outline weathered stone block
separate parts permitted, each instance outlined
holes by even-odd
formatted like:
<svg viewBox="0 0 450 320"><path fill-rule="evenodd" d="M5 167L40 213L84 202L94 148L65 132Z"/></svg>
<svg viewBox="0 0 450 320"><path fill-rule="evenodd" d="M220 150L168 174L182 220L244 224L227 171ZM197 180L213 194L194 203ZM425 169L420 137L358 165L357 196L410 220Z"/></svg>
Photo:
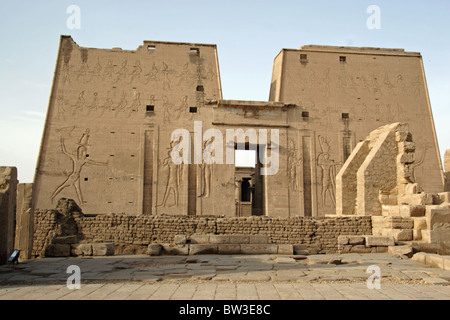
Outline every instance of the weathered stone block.
<svg viewBox="0 0 450 320"><path fill-rule="evenodd" d="M289 244L278 244L278 249L277 254L288 255L292 255L294 253L293 246Z"/></svg>
<svg viewBox="0 0 450 320"><path fill-rule="evenodd" d="M371 248L364 245L354 245L356 246L351 246L350 252L355 253L369 253L371 252Z"/></svg>
<svg viewBox="0 0 450 320"><path fill-rule="evenodd" d="M411 218L396 216L392 216L394 217L385 217L383 225L384 228L391 229L412 229L414 225L413 224L413 219Z"/></svg>
<svg viewBox="0 0 450 320"><path fill-rule="evenodd" d="M411 260L424 264L426 264L426 256L427 254L423 252L417 252L419 253L415 253L412 257Z"/></svg>
<svg viewBox="0 0 450 320"><path fill-rule="evenodd" d="M246 244L250 243L250 237L247 235L243 235L237 234L235 235L229 235L229 243L232 244Z"/></svg>
<svg viewBox="0 0 450 320"><path fill-rule="evenodd" d="M188 255L189 253L189 246L187 245L181 245L165 244L161 244L162 248L162 252L161 253L168 255Z"/></svg>
<svg viewBox="0 0 450 320"><path fill-rule="evenodd" d="M212 244L230 244L230 236L228 235L211 235L209 238L209 243Z"/></svg>
<svg viewBox="0 0 450 320"><path fill-rule="evenodd" d="M148 255L153 256L158 256L160 255L162 250L162 246L159 244L149 244L148 246L147 253Z"/></svg>
<svg viewBox="0 0 450 320"><path fill-rule="evenodd" d="M409 241L413 240L413 230L411 229L383 229L382 234L383 236L394 237L395 241Z"/></svg>
<svg viewBox="0 0 450 320"><path fill-rule="evenodd" d="M179 235L175 235L174 239L174 243L177 245L185 245L187 242L187 236L183 234L177 234Z"/></svg>
<svg viewBox="0 0 450 320"><path fill-rule="evenodd" d="M430 266L431 267L437 268L444 269L444 260L442 256L435 254L427 254L426 257L426 264Z"/></svg>
<svg viewBox="0 0 450 320"><path fill-rule="evenodd" d="M211 254L217 254L218 252L218 245L208 244L190 244L189 247L189 255Z"/></svg>
<svg viewBox="0 0 450 320"><path fill-rule="evenodd" d="M269 237L264 235L250 235L249 238L249 243L252 244L265 244L269 243Z"/></svg>
<svg viewBox="0 0 450 320"><path fill-rule="evenodd" d="M48 257L66 257L70 255L71 247L69 244L50 244L45 247L45 256Z"/></svg>
<svg viewBox="0 0 450 320"><path fill-rule="evenodd" d="M54 238L52 242L54 243L52 244L73 244L77 243L77 236L75 235L68 235L70 236L66 236L58 237Z"/></svg>
<svg viewBox="0 0 450 320"><path fill-rule="evenodd" d="M239 244L219 244L217 245L218 249L218 254L240 254L241 252L241 248Z"/></svg>
<svg viewBox="0 0 450 320"><path fill-rule="evenodd" d="M70 246L71 250L71 255L74 256L92 256L93 254L92 245L90 244L73 244Z"/></svg>
<svg viewBox="0 0 450 320"><path fill-rule="evenodd" d="M278 248L278 246L274 244L241 244L241 253L244 254L277 254Z"/></svg>
<svg viewBox="0 0 450 320"><path fill-rule="evenodd" d="M413 250L411 246L406 245L403 245L399 246L389 246L388 249L388 253L394 255L402 255L406 256L410 258L413 256Z"/></svg>
<svg viewBox="0 0 450 320"><path fill-rule="evenodd" d="M195 234L190 236L190 244L209 244L210 242L210 235Z"/></svg>
<svg viewBox="0 0 450 320"><path fill-rule="evenodd" d="M363 236L355 235L351 235L347 237L349 237L349 242L347 242L351 245L361 245L365 244L365 237Z"/></svg>
<svg viewBox="0 0 450 320"><path fill-rule="evenodd" d="M442 269L449 271L450 271L450 256L446 255L448 256L443 256L444 268Z"/></svg>
<svg viewBox="0 0 450 320"><path fill-rule="evenodd" d="M114 243L93 243L92 246L93 255L96 256L107 256L114 255L114 252L115 248Z"/></svg>
<svg viewBox="0 0 450 320"><path fill-rule="evenodd" d="M430 230L433 230L435 224L450 224L450 209L442 208L440 208L436 206L429 206L431 207L427 207L426 211L427 225Z"/></svg>
<svg viewBox="0 0 450 320"><path fill-rule="evenodd" d="M390 236L379 236L367 235L369 236L365 236L365 243L366 247L375 246L391 246L395 245L395 241L394 237Z"/></svg>

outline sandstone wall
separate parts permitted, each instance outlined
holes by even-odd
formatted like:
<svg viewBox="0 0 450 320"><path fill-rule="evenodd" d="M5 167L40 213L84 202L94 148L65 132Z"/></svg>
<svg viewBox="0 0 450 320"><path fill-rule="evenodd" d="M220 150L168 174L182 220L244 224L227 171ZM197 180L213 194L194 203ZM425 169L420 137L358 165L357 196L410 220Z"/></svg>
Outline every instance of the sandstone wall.
<svg viewBox="0 0 450 320"><path fill-rule="evenodd" d="M163 216L97 215L95 216L74 216L73 220L76 226L76 231L79 243L95 243L114 242L116 247L116 253L144 253L149 243L173 243L175 235L182 234L189 236L193 234L221 234L225 235L238 234L267 235L270 243L285 244L305 244L310 253L328 253L337 252L337 239L339 235L366 235L371 234L371 217L345 217L316 219L301 217L284 218L254 217L225 218L207 217ZM67 236L62 227L61 214L54 210L39 210L35 211L34 256L42 256L46 245L54 242L55 237Z"/></svg>

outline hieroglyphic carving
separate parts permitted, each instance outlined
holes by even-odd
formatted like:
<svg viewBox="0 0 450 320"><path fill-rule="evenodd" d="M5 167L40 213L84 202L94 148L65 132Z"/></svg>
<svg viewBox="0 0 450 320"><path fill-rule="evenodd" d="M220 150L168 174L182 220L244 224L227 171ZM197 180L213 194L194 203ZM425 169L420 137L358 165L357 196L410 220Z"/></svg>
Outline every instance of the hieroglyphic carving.
<svg viewBox="0 0 450 320"><path fill-rule="evenodd" d="M57 98L57 112L56 119L60 119L65 120L65 104L64 97L61 95L60 94Z"/></svg>
<svg viewBox="0 0 450 320"><path fill-rule="evenodd" d="M162 72L163 76L163 90L167 90L166 89L170 90L171 86L171 82L169 78L169 73L171 73L170 69L169 71L169 67L165 62L161 63L163 64Z"/></svg>
<svg viewBox="0 0 450 320"><path fill-rule="evenodd" d="M175 164L172 160L171 153L174 147L182 141L182 137L177 141L172 141L168 149L166 158L160 163L162 167L167 173L167 180L164 194L162 203L156 206L158 207L162 206L166 207L170 194L173 193L174 202L168 207L179 206L179 189L183 172L183 164Z"/></svg>
<svg viewBox="0 0 450 320"><path fill-rule="evenodd" d="M192 80L192 76L189 70L189 63L188 61L183 67L181 72L180 73L179 78L178 85L180 85L184 82L190 82L188 81Z"/></svg>
<svg viewBox="0 0 450 320"><path fill-rule="evenodd" d="M140 93L138 92L134 92L134 97L133 102L131 106L131 109L130 114L134 112L137 112L139 109L140 103L141 105L140 98Z"/></svg>
<svg viewBox="0 0 450 320"><path fill-rule="evenodd" d="M423 162L424 162L428 147L425 147L419 161L416 161L411 164L409 169L410 169L411 174L410 179L411 179L413 183L418 183L415 170L417 170L415 169L423 164Z"/></svg>
<svg viewBox="0 0 450 320"><path fill-rule="evenodd" d="M140 64L140 60L136 60L132 70L131 75L130 83L133 83L136 79L140 79L140 76L142 72L142 69Z"/></svg>
<svg viewBox="0 0 450 320"><path fill-rule="evenodd" d="M100 58L97 58L97 62L94 67L90 73L91 75L90 80L91 82L94 78L95 77L96 79L100 78L101 75L102 67L100 63Z"/></svg>
<svg viewBox="0 0 450 320"><path fill-rule="evenodd" d="M88 158L87 153L87 148L89 145L90 130L86 129L85 133L83 134L78 143L78 146L76 150L76 154L69 153L66 148L63 135L60 140L61 144L62 152L71 159L73 164L72 168L72 172L68 175L65 181L57 187L50 197L51 201L53 202L55 197L66 188L70 187L74 188L77 195L79 201L79 205L82 206L84 202L81 188L80 184L81 172L85 165L98 165L105 166L109 163L105 162L94 161Z"/></svg>
<svg viewBox="0 0 450 320"><path fill-rule="evenodd" d="M213 163L207 163L203 160L200 165L200 192L198 197L203 197L208 198L210 195L212 179L213 171ZM213 146L215 138L213 135L212 137L203 143L203 152L204 152ZM210 153L212 157L216 156L214 148Z"/></svg>
<svg viewBox="0 0 450 320"><path fill-rule="evenodd" d="M303 166L302 159L300 156L299 152L296 147L294 139L289 139L288 152L288 177L294 191L296 191L300 190L300 179L301 173L300 168Z"/></svg>
<svg viewBox="0 0 450 320"><path fill-rule="evenodd" d="M63 46L62 51L64 64L62 65L63 83L70 82L70 73L71 67L70 63L71 55L73 48L72 42L68 39L66 39Z"/></svg>
<svg viewBox="0 0 450 320"><path fill-rule="evenodd" d="M124 60L122 63L121 67L117 73L116 74L117 77L116 78L115 83L117 83L123 79L127 77L128 73L127 60Z"/></svg>
<svg viewBox="0 0 450 320"><path fill-rule="evenodd" d="M88 109L87 115L89 116L92 110L93 112L97 111L98 105L98 93L94 91L92 103L88 105L87 106L87 111Z"/></svg>
<svg viewBox="0 0 450 320"><path fill-rule="evenodd" d="M109 59L104 69L102 76L103 80L105 80L105 78L111 78L114 73L114 67L112 59Z"/></svg>
<svg viewBox="0 0 450 320"><path fill-rule="evenodd" d="M170 114L169 109L170 111L173 105L173 104L169 102L169 99L165 95L162 97L163 101L163 110L164 114L163 115L163 119L164 123L169 122L170 122Z"/></svg>
<svg viewBox="0 0 450 320"><path fill-rule="evenodd" d="M126 94L123 90L121 98L119 102L113 111L117 111L116 112L115 116L117 117L119 113L120 112L124 112L126 109L127 103L128 103L126 99Z"/></svg>
<svg viewBox="0 0 450 320"><path fill-rule="evenodd" d="M321 148L321 153L317 157L317 163L321 170L321 175L322 177L321 182L322 186L321 193L321 203L323 208L326 205L327 195L328 194L334 206L336 206L335 194L336 188L335 183L335 179L337 172L336 168L339 164L334 162L331 158L330 151L330 146L328 141L324 137L319 135L319 141Z"/></svg>
<svg viewBox="0 0 450 320"><path fill-rule="evenodd" d="M105 100L105 101L100 108L102 110L101 115L103 116L106 110L107 111L112 111L114 108L114 103L111 97L111 92L109 91L107 92L107 96Z"/></svg>
<svg viewBox="0 0 450 320"><path fill-rule="evenodd" d="M151 70L146 74L143 76L147 79L143 82L146 84L147 84L151 81L157 81L157 76L159 71L154 62L153 63Z"/></svg>
<svg viewBox="0 0 450 320"><path fill-rule="evenodd" d="M78 71L77 80L85 81L89 81L91 79L87 77L89 73L89 67L87 63L88 59L88 53L87 49L80 49L81 58L82 62L80 67Z"/></svg>
<svg viewBox="0 0 450 320"><path fill-rule="evenodd" d="M73 111L73 113L74 117L77 113L81 113L83 110L85 106L86 101L85 103L84 93L86 92L82 91L79 94L77 101L73 106L72 104Z"/></svg>

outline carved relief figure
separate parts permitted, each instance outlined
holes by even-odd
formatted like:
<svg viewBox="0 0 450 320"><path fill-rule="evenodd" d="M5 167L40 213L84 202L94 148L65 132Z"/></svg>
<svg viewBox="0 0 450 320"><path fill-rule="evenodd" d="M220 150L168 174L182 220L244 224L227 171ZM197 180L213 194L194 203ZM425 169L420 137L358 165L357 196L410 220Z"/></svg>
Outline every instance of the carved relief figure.
<svg viewBox="0 0 450 320"><path fill-rule="evenodd" d="M413 183L417 183L418 182L416 177L415 170L415 169L423 164L427 151L427 147L425 147L423 152L419 161L416 161L410 165L410 169L411 175L410 179L411 179Z"/></svg>
<svg viewBox="0 0 450 320"><path fill-rule="evenodd" d="M79 96L75 105L71 106L73 107L73 114L74 116L77 112L81 112L83 109L85 105L84 92L83 90L82 92L80 92Z"/></svg>
<svg viewBox="0 0 450 320"><path fill-rule="evenodd" d="M88 111L87 115L89 115L91 111L97 111L98 103L98 94L99 93L95 92L94 92L93 96L94 94L93 100L91 104L87 106Z"/></svg>
<svg viewBox="0 0 450 320"><path fill-rule="evenodd" d="M78 71L77 79L78 81L81 77L83 79L81 80L88 81L87 76L89 72L89 68L87 63L88 57L88 53L87 49L81 49L81 55L82 63Z"/></svg>
<svg viewBox="0 0 450 320"><path fill-rule="evenodd" d="M207 164L204 160L200 166L199 164L200 168L201 176L200 174L201 180L200 186L201 190L200 193L198 197L204 197L208 198L210 196L211 186L212 173L213 169L212 164ZM215 138L213 135L209 140L205 141L203 145L203 152L212 146L213 142L214 142ZM215 150L212 150L210 153L213 158L215 155Z"/></svg>
<svg viewBox="0 0 450 320"><path fill-rule="evenodd" d="M126 59L122 64L121 68L120 69L117 73L116 83L123 79L124 78L126 78L128 74L127 61Z"/></svg>
<svg viewBox="0 0 450 320"><path fill-rule="evenodd" d="M119 112L125 111L126 105L127 107L126 93L124 92L122 92L122 96L121 99L116 107L116 109L112 109L117 111L116 116L117 116Z"/></svg>
<svg viewBox="0 0 450 320"><path fill-rule="evenodd" d="M90 80L91 80L95 77L100 77L101 72L102 68L99 58L97 58L97 62L96 64L90 73L91 73L91 77Z"/></svg>
<svg viewBox="0 0 450 320"><path fill-rule="evenodd" d="M61 119L65 120L65 104L64 99L62 95L59 95L57 98L57 110L58 110L57 114L56 119Z"/></svg>
<svg viewBox="0 0 450 320"><path fill-rule="evenodd" d="M159 71L158 70L154 62L152 66L152 67L149 73L145 74L146 79L144 83L147 84L150 82L148 81L156 81L157 79L157 75Z"/></svg>
<svg viewBox="0 0 450 320"><path fill-rule="evenodd" d="M164 95L162 98L163 99L163 103L164 117L163 116L164 123L169 122L170 122L170 114L169 110L172 108L172 104L169 101L167 97L167 96Z"/></svg>
<svg viewBox="0 0 450 320"><path fill-rule="evenodd" d="M169 89L170 91L170 82L169 75L170 71L168 66L164 61L163 63L163 67L162 71L163 75L163 90Z"/></svg>
<svg viewBox="0 0 450 320"><path fill-rule="evenodd" d="M87 148L89 145L89 134L90 130L88 128L82 136L79 141L78 146L76 150L76 154L74 155L68 152L65 145L63 136L61 139L61 145L63 153L71 159L73 164L72 171L63 183L57 187L50 197L52 203L56 196L66 188L73 187L77 195L79 201L79 205L82 206L83 204L83 197L80 185L80 177L82 169L86 165L98 165L105 166L109 163L105 162L94 161L88 158L87 152Z"/></svg>
<svg viewBox="0 0 450 320"><path fill-rule="evenodd" d="M110 59L109 59L105 68L103 72L103 80L105 80L105 77L111 78L112 74L113 76L114 70L113 61Z"/></svg>
<svg viewBox="0 0 450 320"><path fill-rule="evenodd" d="M130 82L131 83L136 79L140 79L140 75L142 71L141 65L140 64L140 60L137 60L135 63L135 64L131 73L131 77Z"/></svg>
<svg viewBox="0 0 450 320"><path fill-rule="evenodd" d="M183 68L180 74L178 84L179 85L184 82L187 82L191 80L191 75L189 71L189 63L186 63L183 67Z"/></svg>
<svg viewBox="0 0 450 320"><path fill-rule="evenodd" d="M334 162L331 158L330 153L330 147L329 143L323 136L319 136L319 142L321 147L322 153L319 154L317 158L317 165L321 168L322 174L322 189L321 191L322 207L325 206L328 194L334 206L336 205L335 194L336 187L335 184L336 168L339 164Z"/></svg>
<svg viewBox="0 0 450 320"><path fill-rule="evenodd" d="M293 190L298 191L300 188L300 184L299 180L300 176L300 168L302 165L302 160L299 156L297 149L295 146L295 143L293 139L289 139L288 154L288 175L290 182L292 185Z"/></svg>
<svg viewBox="0 0 450 320"><path fill-rule="evenodd" d="M182 137L180 137L180 140L171 142L170 147L167 153L167 157L163 160L162 165L167 171L167 181L165 190L162 204L157 206L162 206L166 207L168 199L171 193L173 193L173 197L174 199L173 204L169 205L169 207L178 206L179 202L179 186L181 182L182 170L182 164L177 165L172 161L171 154L172 150L177 144L181 142Z"/></svg>

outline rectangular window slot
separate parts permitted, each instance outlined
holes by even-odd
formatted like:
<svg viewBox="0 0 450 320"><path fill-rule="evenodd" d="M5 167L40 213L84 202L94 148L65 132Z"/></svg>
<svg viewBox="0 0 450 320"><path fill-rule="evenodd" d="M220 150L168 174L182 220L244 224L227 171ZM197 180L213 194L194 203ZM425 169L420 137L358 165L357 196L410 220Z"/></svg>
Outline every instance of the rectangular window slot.
<svg viewBox="0 0 450 320"><path fill-rule="evenodd" d="M151 51L156 49L156 46L154 45L148 45L147 48L147 50Z"/></svg>
<svg viewBox="0 0 450 320"><path fill-rule="evenodd" d="M302 117L305 118L309 118L309 112L307 111L302 111Z"/></svg>
<svg viewBox="0 0 450 320"><path fill-rule="evenodd" d="M349 113L342 113L342 119L349 119Z"/></svg>
<svg viewBox="0 0 450 320"><path fill-rule="evenodd" d="M193 54L199 55L200 51L199 48L190 48L190 53Z"/></svg>
<svg viewBox="0 0 450 320"><path fill-rule="evenodd" d="M300 59L302 62L307 61L307 54L300 54Z"/></svg>
<svg viewBox="0 0 450 320"><path fill-rule="evenodd" d="M340 55L339 60L341 63L345 63L346 61L346 56L341 56Z"/></svg>
<svg viewBox="0 0 450 320"><path fill-rule="evenodd" d="M196 91L201 92L205 91L204 90L204 89L203 85L199 85L198 87L197 85Z"/></svg>
<svg viewBox="0 0 450 320"><path fill-rule="evenodd" d="M189 110L190 113L197 113L197 107L190 107Z"/></svg>
<svg viewBox="0 0 450 320"><path fill-rule="evenodd" d="M84 181L88 181L88 178L84 178Z"/></svg>
<svg viewBox="0 0 450 320"><path fill-rule="evenodd" d="M153 113L154 111L154 106L152 105L147 105L146 108L146 112Z"/></svg>

